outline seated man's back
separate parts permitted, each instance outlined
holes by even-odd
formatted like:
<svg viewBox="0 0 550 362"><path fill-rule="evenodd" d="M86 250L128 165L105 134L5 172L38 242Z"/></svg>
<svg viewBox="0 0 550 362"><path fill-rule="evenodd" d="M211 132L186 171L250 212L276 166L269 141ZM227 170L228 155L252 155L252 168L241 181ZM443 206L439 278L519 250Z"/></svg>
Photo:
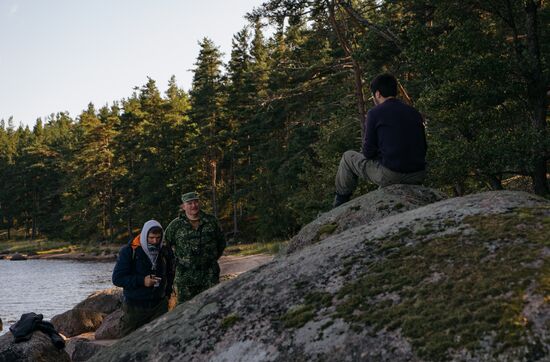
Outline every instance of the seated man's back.
<svg viewBox="0 0 550 362"><path fill-rule="evenodd" d="M416 109L395 98L390 98L369 111L367 116L366 135L363 147L363 153L367 159L379 160L382 165L395 172L406 173L421 171L425 169L426 144L424 127L422 117Z"/></svg>

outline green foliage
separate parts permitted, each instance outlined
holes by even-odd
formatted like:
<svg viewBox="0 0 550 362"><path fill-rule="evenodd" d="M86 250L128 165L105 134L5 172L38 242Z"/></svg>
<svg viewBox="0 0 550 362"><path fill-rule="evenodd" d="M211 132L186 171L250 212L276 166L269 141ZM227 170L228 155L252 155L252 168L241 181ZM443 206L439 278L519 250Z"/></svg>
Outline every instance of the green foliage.
<svg viewBox="0 0 550 362"><path fill-rule="evenodd" d="M3 229L23 228L30 239L42 235L97 240L129 238L147 219L155 218L165 225L176 216L180 193L192 190L202 193L203 207L217 215L228 235L247 242L289 238L302 226L330 207L334 194L334 175L343 151L361 148L358 91L368 94L368 81L383 70L395 73L416 107L425 115L428 140L429 185L459 194L503 187L503 179L519 175L531 177L538 193L544 193L550 145L547 128L550 33L546 25L550 17L550 5L544 1L533 11L517 2L420 0L383 2L361 0L349 2L317 1L266 1L247 16L251 22L234 36L229 62L224 66L219 48L208 38L201 40L189 94L178 88L173 76L163 96L152 78L126 98L98 110L92 105L74 120L62 113L38 121L33 129L13 126L13 119L0 122L0 222ZM356 195L376 188L361 182ZM266 24L275 30L269 37L264 34ZM362 79L358 90L356 75Z"/></svg>
<svg viewBox="0 0 550 362"><path fill-rule="evenodd" d="M196 184L190 190L203 191L203 202L213 210L214 215L218 216L219 204L219 189L225 185L217 183L219 179L218 172L227 147L229 130L225 119L223 104L226 96L222 76L222 55L219 50L210 39L204 38L199 44L201 48L195 66L192 88L190 92L190 100L191 104L190 115L191 120L198 125L199 135L197 140L200 150L193 156L197 167L189 176L189 182Z"/></svg>

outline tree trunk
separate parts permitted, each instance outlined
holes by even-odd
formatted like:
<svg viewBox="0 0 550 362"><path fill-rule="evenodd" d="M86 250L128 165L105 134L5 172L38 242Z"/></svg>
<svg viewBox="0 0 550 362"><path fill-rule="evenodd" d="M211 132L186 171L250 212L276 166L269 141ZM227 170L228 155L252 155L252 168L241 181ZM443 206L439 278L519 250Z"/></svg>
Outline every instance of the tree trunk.
<svg viewBox="0 0 550 362"><path fill-rule="evenodd" d="M217 161L215 160L211 160L210 162L211 174L211 191L212 207L214 215L217 219L218 216L217 203L217 194L216 190L217 186L216 182L217 174Z"/></svg>
<svg viewBox="0 0 550 362"><path fill-rule="evenodd" d="M488 181L490 186L492 190L503 190L503 187L500 179L493 175L489 175L488 177Z"/></svg>
<svg viewBox="0 0 550 362"><path fill-rule="evenodd" d="M13 224L13 218L10 216L8 216L7 219L7 234L8 240L11 240L11 228Z"/></svg>
<svg viewBox="0 0 550 362"><path fill-rule="evenodd" d="M114 236L113 238L114 231L114 227L113 220L114 216L113 213L112 196L110 196L109 201L109 239L111 243L114 241Z"/></svg>
<svg viewBox="0 0 550 362"><path fill-rule="evenodd" d="M130 239L132 236L132 222L131 213L129 213L127 219L127 223L126 228L127 226L127 232Z"/></svg>
<svg viewBox="0 0 550 362"><path fill-rule="evenodd" d="M231 179L232 177L233 195L232 194L233 203L232 201L233 207L233 237L237 236L238 231L237 216L237 188L236 184L235 165L235 161L234 150L232 150L232 157L231 164L232 174Z"/></svg>
<svg viewBox="0 0 550 362"><path fill-rule="evenodd" d="M39 206L38 203L38 192L35 190L33 190L32 195L32 210L33 208L31 215L31 240L35 239L37 235L37 214Z"/></svg>
<svg viewBox="0 0 550 362"><path fill-rule="evenodd" d="M539 40L538 14L537 16L538 5L532 0L527 0L525 10L527 15L526 20L527 38L529 59L524 59L528 67L526 74L528 78L528 99L533 111L532 120L533 127L542 138L545 139L547 132L546 120L548 104L547 97L547 86L542 69ZM545 150L536 150L539 156L534 160L532 180L535 192L541 195L549 193L547 178L547 156Z"/></svg>
<svg viewBox="0 0 550 362"><path fill-rule="evenodd" d="M364 140L365 130L364 122L366 115L366 110L363 89L362 71L360 65L353 57L351 48L349 43L342 32L342 30L337 21L335 13L335 6L334 1L327 1L327 6L329 14L329 20L336 34L340 44L347 56L351 58L354 75L355 95L358 115L361 131L361 140Z"/></svg>
<svg viewBox="0 0 550 362"><path fill-rule="evenodd" d="M106 240L107 238L107 210L106 201L103 201L102 204L101 222L102 224L101 226L102 240Z"/></svg>
<svg viewBox="0 0 550 362"><path fill-rule="evenodd" d="M465 193L465 188L463 184L464 183L456 183L453 188L453 194L455 197L459 197L464 195Z"/></svg>

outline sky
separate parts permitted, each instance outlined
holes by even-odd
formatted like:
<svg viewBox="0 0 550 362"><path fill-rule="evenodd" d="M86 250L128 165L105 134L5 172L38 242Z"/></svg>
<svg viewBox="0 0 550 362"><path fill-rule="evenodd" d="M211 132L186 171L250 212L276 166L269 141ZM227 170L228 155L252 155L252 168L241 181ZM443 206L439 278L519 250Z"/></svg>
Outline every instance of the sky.
<svg viewBox="0 0 550 362"><path fill-rule="evenodd" d="M40 116L44 120L49 114L65 111L75 119L91 102L98 108L130 96L135 88L146 84L148 76L155 80L160 91L165 92L169 78L174 74L179 88L189 90L192 80L192 70L199 52L198 42L205 37L210 38L224 54L224 62L229 59L232 37L246 25L245 14L262 4L262 0L0 0L0 119L8 120L11 115L16 127L22 124L32 127Z"/></svg>

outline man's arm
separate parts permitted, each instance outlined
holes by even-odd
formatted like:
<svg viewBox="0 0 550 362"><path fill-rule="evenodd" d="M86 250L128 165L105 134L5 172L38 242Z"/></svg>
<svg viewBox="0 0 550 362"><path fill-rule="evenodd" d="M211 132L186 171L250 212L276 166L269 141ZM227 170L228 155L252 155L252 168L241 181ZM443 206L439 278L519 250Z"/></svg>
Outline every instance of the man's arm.
<svg viewBox="0 0 550 362"><path fill-rule="evenodd" d="M132 272L132 250L129 246L125 246L120 250L119 255L112 274L112 281L114 285L125 288L130 289L136 289L144 286L144 277L136 274Z"/></svg>
<svg viewBox="0 0 550 362"><path fill-rule="evenodd" d="M164 233L164 244L173 250L174 250L175 244L174 246L173 233L173 225L174 221L172 221L165 230Z"/></svg>
<svg viewBox="0 0 550 362"><path fill-rule="evenodd" d="M175 276L176 263L175 256L172 249L167 245L162 247L162 252L163 252L166 264L166 271L167 275L166 276L167 280L166 289L166 293L168 296L172 293Z"/></svg>
<svg viewBox="0 0 550 362"><path fill-rule="evenodd" d="M362 151L364 155L367 159L377 159L378 155L378 142L376 130L376 121L370 110L367 114L365 121L366 125L365 130L365 135L364 135Z"/></svg>

